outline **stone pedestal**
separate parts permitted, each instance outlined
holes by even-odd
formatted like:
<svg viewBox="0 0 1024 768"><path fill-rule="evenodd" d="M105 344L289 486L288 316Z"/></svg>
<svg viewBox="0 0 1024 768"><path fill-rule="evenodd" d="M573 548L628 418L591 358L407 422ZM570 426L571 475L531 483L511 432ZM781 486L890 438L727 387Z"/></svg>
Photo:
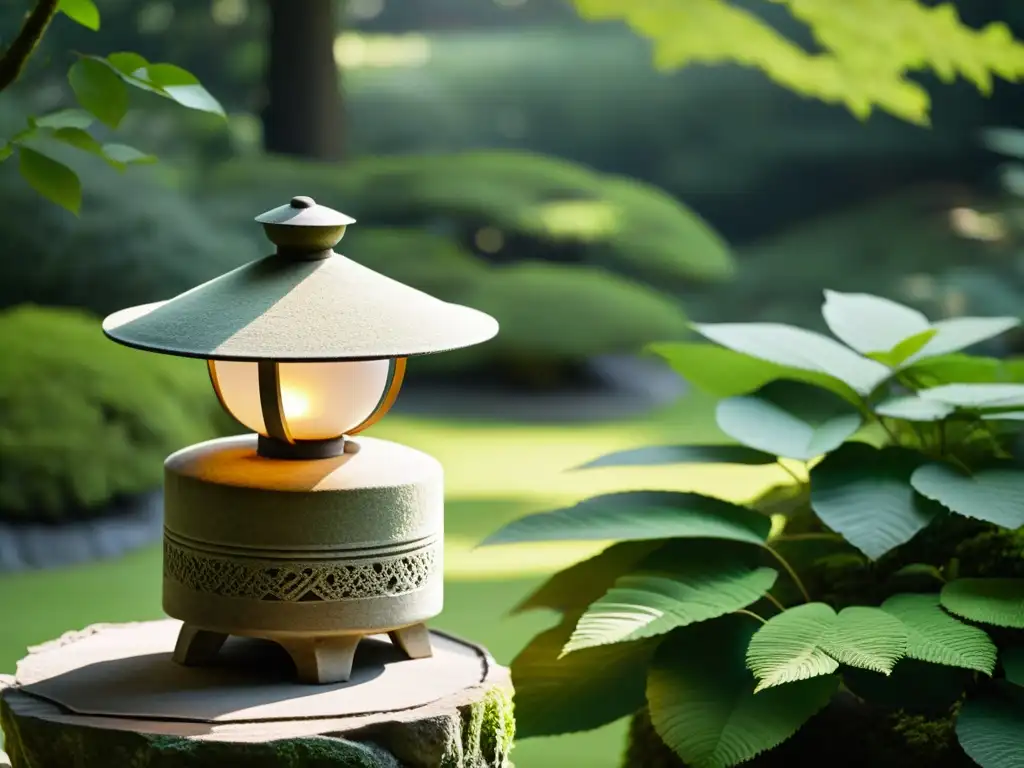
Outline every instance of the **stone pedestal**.
<svg viewBox="0 0 1024 768"><path fill-rule="evenodd" d="M169 620L125 625L97 625L31 650L0 694L0 715L12 768L107 768L130 765L139 768L219 768L232 764L252 768L510 768L508 756L514 734L509 673L482 648L438 632L430 632L433 656L411 660L384 635L365 638L358 647L350 680L325 686L296 683L292 658L278 643L248 638L229 638L210 667L182 667L171 660L181 623Z"/></svg>

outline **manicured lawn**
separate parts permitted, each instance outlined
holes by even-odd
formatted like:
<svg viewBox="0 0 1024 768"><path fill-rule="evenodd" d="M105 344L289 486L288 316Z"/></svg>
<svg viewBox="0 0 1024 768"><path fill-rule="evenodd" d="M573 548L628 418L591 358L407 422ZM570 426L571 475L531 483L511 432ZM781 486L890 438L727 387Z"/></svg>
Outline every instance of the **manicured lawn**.
<svg viewBox="0 0 1024 768"><path fill-rule="evenodd" d="M506 547L472 551L481 538L509 519L602 492L641 488L662 488L711 492L739 499L750 497L768 482L785 479L777 468L701 467L669 467L571 472L567 470L601 454L624 447L695 439L721 442L705 398L693 395L672 408L626 423L605 425L541 426L495 423L468 423L393 416L373 431L376 436L397 440L429 452L444 463L447 475L446 546L446 608L435 625L487 645L498 660L507 664L532 635L551 622L554 616L539 614L506 619L507 610L552 571L589 555L602 546L587 544ZM27 646L95 622L119 622L160 617L160 552L157 546L116 560L60 570L19 574L0 578L0 673L10 673ZM574 765L596 768L618 768L625 722L596 731L572 736L521 741L513 754L518 768L557 768Z"/></svg>

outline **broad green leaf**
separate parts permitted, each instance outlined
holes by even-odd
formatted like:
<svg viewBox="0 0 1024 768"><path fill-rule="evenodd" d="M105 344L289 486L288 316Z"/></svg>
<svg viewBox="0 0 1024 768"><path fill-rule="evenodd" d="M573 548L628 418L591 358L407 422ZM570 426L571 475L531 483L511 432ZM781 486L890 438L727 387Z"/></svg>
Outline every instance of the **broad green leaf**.
<svg viewBox="0 0 1024 768"><path fill-rule="evenodd" d="M559 654L571 635L576 617L570 617L560 625L536 636L512 661L511 670L516 699L516 731L519 738L561 734L594 729L634 713L645 705L645 688L647 668L658 642L658 638L629 643L622 643L583 650L560 659Z"/></svg>
<svg viewBox="0 0 1024 768"><path fill-rule="evenodd" d="M118 52L109 54L106 58L107 63L123 75L130 76L149 66L149 62L139 54L131 52Z"/></svg>
<svg viewBox="0 0 1024 768"><path fill-rule="evenodd" d="M759 465L774 463L776 459L775 455L752 449L744 446L724 445L663 445L630 449L609 454L581 465L578 469L625 466L649 466L679 464L721 463L726 464Z"/></svg>
<svg viewBox="0 0 1024 768"><path fill-rule="evenodd" d="M891 368L899 368L908 360L920 351L938 332L934 329L930 329L909 337L900 342L887 352L870 353L866 356Z"/></svg>
<svg viewBox="0 0 1024 768"><path fill-rule="evenodd" d="M850 443L833 452L811 470L811 507L826 526L840 534L871 559L876 559L912 538L942 511L940 506L914 491L911 479L924 458L911 450L899 448L875 449L862 444Z"/></svg>
<svg viewBox="0 0 1024 768"><path fill-rule="evenodd" d="M882 416L916 422L925 422L940 421L954 412L955 408L945 403L916 396L915 395L892 398L880 404L874 408L875 413Z"/></svg>
<svg viewBox="0 0 1024 768"><path fill-rule="evenodd" d="M999 658L1007 681L1014 685L1024 687L1024 647L1020 646L1013 646L1002 649Z"/></svg>
<svg viewBox="0 0 1024 768"><path fill-rule="evenodd" d="M110 143L102 145L102 154L107 161L116 168L123 169L126 165L150 164L158 161L155 156L147 154L127 145L114 143Z"/></svg>
<svg viewBox="0 0 1024 768"><path fill-rule="evenodd" d="M807 461L835 449L860 428L863 419L847 402L827 391L802 383L779 381L765 386L754 395L735 397L720 401L716 408L716 418L719 428L728 435L746 446L782 457Z"/></svg>
<svg viewBox="0 0 1024 768"><path fill-rule="evenodd" d="M911 358L914 361L960 351L981 342L999 335L1020 325L1020 319L1015 317L963 317L937 321L931 325L937 332L934 338L925 345L923 349Z"/></svg>
<svg viewBox="0 0 1024 768"><path fill-rule="evenodd" d="M102 154L102 148L99 142L84 130L77 128L69 128L59 128L51 133L52 138L84 151L94 154Z"/></svg>
<svg viewBox="0 0 1024 768"><path fill-rule="evenodd" d="M941 605L951 613L974 622L1017 629L1024 629L1024 579L992 578L965 578L950 582L941 591Z"/></svg>
<svg viewBox="0 0 1024 768"><path fill-rule="evenodd" d="M95 119L90 113L80 109L64 109L49 114L33 118L34 124L41 128L55 129L70 128L85 129L91 126Z"/></svg>
<svg viewBox="0 0 1024 768"><path fill-rule="evenodd" d="M597 555L554 574L542 585L510 611L514 614L536 609L547 609L580 615L588 605L607 591L618 577L630 571L652 552L665 545L662 540L648 541L630 541L614 544Z"/></svg>
<svg viewBox="0 0 1024 768"><path fill-rule="evenodd" d="M584 612L563 652L567 654L585 648L666 634L676 628L718 617L750 605L760 599L773 586L778 574L772 568L756 567L757 550L730 542L699 542L690 540L674 542L661 549L641 563L635 571L619 577L610 590L590 605Z"/></svg>
<svg viewBox="0 0 1024 768"><path fill-rule="evenodd" d="M984 409L1001 408L1005 409L1024 408L1024 384L986 383L956 383L918 391L919 396L925 399L958 407Z"/></svg>
<svg viewBox="0 0 1024 768"><path fill-rule="evenodd" d="M696 494L658 491L637 491L601 495L581 502L571 507L530 515L510 523L486 539L480 546L538 541L581 540L631 540L681 538L724 539L762 545L770 531L770 520L755 511L717 499Z"/></svg>
<svg viewBox="0 0 1024 768"><path fill-rule="evenodd" d="M984 695L969 699L962 708L956 721L956 732L958 740L965 753L981 768L1024 768L1024 697L1013 690L1000 687Z"/></svg>
<svg viewBox="0 0 1024 768"><path fill-rule="evenodd" d="M852 606L841 610L821 642L822 649L841 664L870 670L884 674L889 674L897 662L906 655L908 640L907 630L900 620L877 607Z"/></svg>
<svg viewBox="0 0 1024 768"><path fill-rule="evenodd" d="M93 31L98 31L100 27L100 15L96 6L92 0L60 0L59 7L59 11L67 16L77 23Z"/></svg>
<svg viewBox="0 0 1024 768"><path fill-rule="evenodd" d="M907 656L920 661L975 670L990 675L994 672L996 657L996 648L988 634L979 628L961 622L952 617L941 608L939 594L901 594L888 598L880 608L903 622L908 633Z"/></svg>
<svg viewBox="0 0 1024 768"><path fill-rule="evenodd" d="M0 145L0 162L2 162L9 158L13 154L14 148L12 144L8 143L9 144Z"/></svg>
<svg viewBox="0 0 1024 768"><path fill-rule="evenodd" d="M164 63L160 64L151 64L146 67L146 78L150 84L157 86L170 98L179 104L188 108L224 116L224 109L216 99L203 87L195 76L182 68L175 65Z"/></svg>
<svg viewBox="0 0 1024 768"><path fill-rule="evenodd" d="M1004 411L1006 412L988 413L982 414L981 418L985 421L1024 421L1024 411Z"/></svg>
<svg viewBox="0 0 1024 768"><path fill-rule="evenodd" d="M989 382L1004 380L1004 363L998 359L955 353L917 361L903 369L902 373L911 376L923 386L934 386L952 383ZM1014 380L1010 376L1007 380Z"/></svg>
<svg viewBox="0 0 1024 768"><path fill-rule="evenodd" d="M941 583L945 583L945 578L939 569L932 565L920 563L913 563L902 567L892 574L893 578L905 577L909 578L914 577L924 577Z"/></svg>
<svg viewBox="0 0 1024 768"><path fill-rule="evenodd" d="M831 332L848 346L863 354L889 351L906 339L932 330L929 321L925 315L918 311L882 297L861 293L842 293L826 290L822 314Z"/></svg>
<svg viewBox="0 0 1024 768"><path fill-rule="evenodd" d="M839 678L833 675L801 681L755 694L753 680L741 661L756 624L746 617L730 616L675 631L659 646L648 674L647 695L652 722L659 736L686 764L695 768L730 768L775 747L789 738L809 719L826 705L838 689Z"/></svg>
<svg viewBox="0 0 1024 768"><path fill-rule="evenodd" d="M18 151L19 157L19 172L32 188L42 196L77 215L80 209L82 196L81 183L76 173L69 167L49 157L27 147L20 147Z"/></svg>
<svg viewBox="0 0 1024 768"><path fill-rule="evenodd" d="M89 57L81 57L73 64L68 73L69 82L79 104L107 126L114 128L118 126L126 113L129 105L127 89L123 80L108 66L102 61Z"/></svg>
<svg viewBox="0 0 1024 768"><path fill-rule="evenodd" d="M853 667L843 668L842 675L844 684L856 695L871 704L887 710L903 709L912 714L923 714L933 717L948 716L949 708L959 699L970 684L974 673L964 668L936 665L905 657L897 663L889 675Z"/></svg>
<svg viewBox="0 0 1024 768"><path fill-rule="evenodd" d="M910 481L918 493L936 501L952 511L967 517L992 523L1007 528L1014 529L1024 526L1024 471L1011 466L982 469L968 476L947 464L926 464L913 472Z"/></svg>
<svg viewBox="0 0 1024 768"><path fill-rule="evenodd" d="M787 610L773 617L756 631L751 639L746 655L746 664L758 680L755 692L781 685L833 673L840 664L820 647L835 623L836 615L832 608L823 603L808 603Z"/></svg>
<svg viewBox="0 0 1024 768"><path fill-rule="evenodd" d="M696 325L695 329L708 339L735 351L781 365L824 374L837 378L862 395L866 395L891 375L889 368L875 361L863 357L828 337L804 329L773 323L757 323L745 324L728 323Z"/></svg>
<svg viewBox="0 0 1024 768"><path fill-rule="evenodd" d="M769 383L783 378L810 383L833 392L853 403L859 402L859 396L847 385L835 378L824 374L780 365L716 345L704 343L679 342L651 344L648 349L666 360L673 369L689 383L701 390L720 397L729 397L746 394L758 389Z"/></svg>

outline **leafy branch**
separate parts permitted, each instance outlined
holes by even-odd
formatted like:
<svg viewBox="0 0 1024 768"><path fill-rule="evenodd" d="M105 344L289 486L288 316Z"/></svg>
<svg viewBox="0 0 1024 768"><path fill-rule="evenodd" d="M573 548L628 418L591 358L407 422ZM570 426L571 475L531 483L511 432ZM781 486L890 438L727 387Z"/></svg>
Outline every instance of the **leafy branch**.
<svg viewBox="0 0 1024 768"><path fill-rule="evenodd" d="M61 0L39 0L26 17L18 34L0 58L0 91L5 90L18 79L31 56L42 39L51 22L58 12Z"/></svg>

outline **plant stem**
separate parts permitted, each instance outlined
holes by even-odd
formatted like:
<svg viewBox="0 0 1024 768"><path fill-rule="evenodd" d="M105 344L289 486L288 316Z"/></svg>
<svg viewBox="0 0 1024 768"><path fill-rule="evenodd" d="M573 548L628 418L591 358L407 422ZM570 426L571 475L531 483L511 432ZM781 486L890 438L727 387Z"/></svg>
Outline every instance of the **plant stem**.
<svg viewBox="0 0 1024 768"><path fill-rule="evenodd" d="M31 12L27 15L17 36L0 58L0 91L4 90L15 82L21 74L28 60L35 50L57 12L59 7L60 0L39 0Z"/></svg>
<svg viewBox="0 0 1024 768"><path fill-rule="evenodd" d="M798 475L789 467L780 460L776 462L785 472L791 476L798 485L801 485L806 481Z"/></svg>
<svg viewBox="0 0 1024 768"><path fill-rule="evenodd" d="M782 605L781 602L770 593L765 593L764 597L771 603L781 612L786 611L785 606Z"/></svg>
<svg viewBox="0 0 1024 768"><path fill-rule="evenodd" d="M795 570L782 555L769 545L765 543L765 547L773 556L784 569L802 594L805 602L811 602L811 598L805 586L797 574Z"/></svg>
<svg viewBox="0 0 1024 768"><path fill-rule="evenodd" d="M763 624L768 623L765 619L754 612L743 609L738 610L733 613L743 615L749 616L757 620Z"/></svg>

